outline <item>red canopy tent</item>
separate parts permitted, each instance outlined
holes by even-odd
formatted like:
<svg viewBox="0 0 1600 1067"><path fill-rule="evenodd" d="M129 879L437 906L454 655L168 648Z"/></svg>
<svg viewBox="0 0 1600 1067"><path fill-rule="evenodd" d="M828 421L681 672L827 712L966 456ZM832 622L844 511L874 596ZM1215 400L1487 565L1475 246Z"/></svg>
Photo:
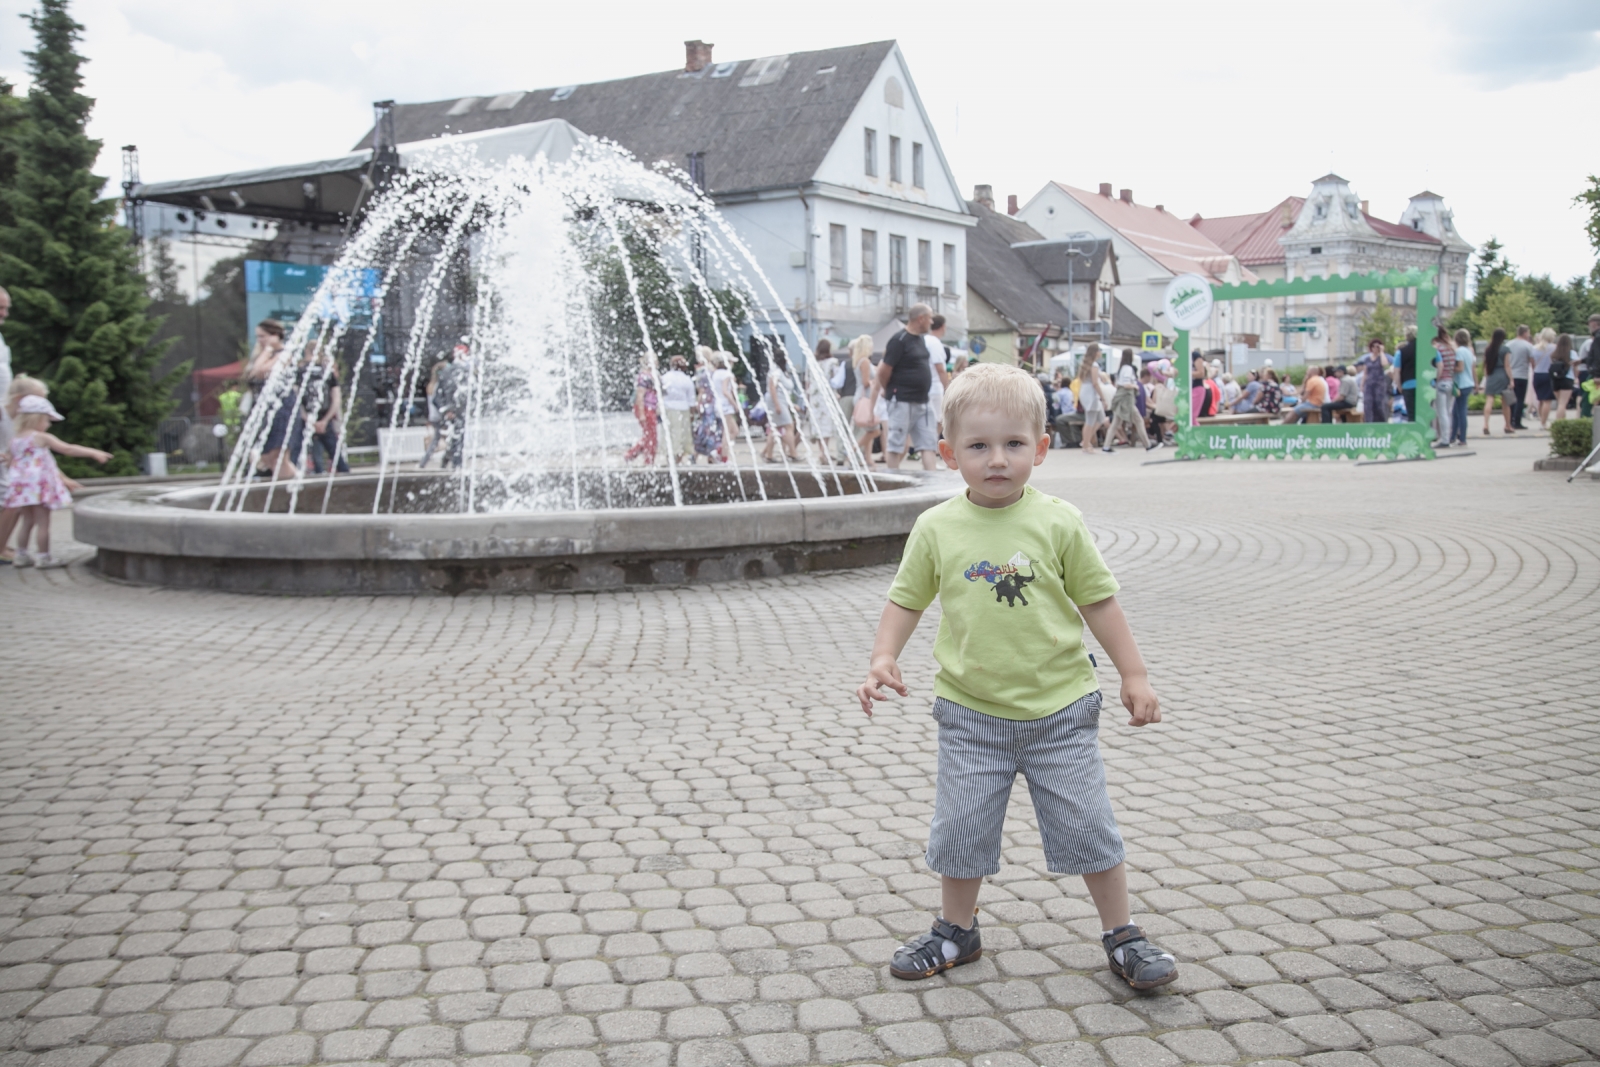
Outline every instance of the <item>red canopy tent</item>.
<svg viewBox="0 0 1600 1067"><path fill-rule="evenodd" d="M197 415L215 417L220 414L219 394L225 391L227 383L238 380L243 374L243 361L236 361L222 366L195 371L193 375L195 392L198 398Z"/></svg>

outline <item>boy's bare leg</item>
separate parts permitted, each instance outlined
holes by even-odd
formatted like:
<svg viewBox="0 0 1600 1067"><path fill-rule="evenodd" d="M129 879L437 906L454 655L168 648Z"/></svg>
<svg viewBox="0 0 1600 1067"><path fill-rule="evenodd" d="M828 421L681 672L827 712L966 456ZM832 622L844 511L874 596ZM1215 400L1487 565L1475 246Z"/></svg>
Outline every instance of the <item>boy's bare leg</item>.
<svg viewBox="0 0 1600 1067"><path fill-rule="evenodd" d="M941 919L963 929L971 929L983 878L956 878L941 876L942 904Z"/></svg>
<svg viewBox="0 0 1600 1067"><path fill-rule="evenodd" d="M1082 876L1098 912L1102 930L1107 932L1130 923L1130 914L1125 865L1121 863L1107 870ZM948 901L948 889L945 896Z"/></svg>

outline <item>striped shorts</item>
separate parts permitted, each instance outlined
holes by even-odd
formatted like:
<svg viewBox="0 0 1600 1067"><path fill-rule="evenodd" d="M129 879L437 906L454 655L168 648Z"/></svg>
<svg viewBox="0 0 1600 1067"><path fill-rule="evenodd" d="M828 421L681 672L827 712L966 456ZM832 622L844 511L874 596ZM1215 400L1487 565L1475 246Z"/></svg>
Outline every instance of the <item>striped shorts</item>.
<svg viewBox="0 0 1600 1067"><path fill-rule="evenodd" d="M1039 824L1048 870L1064 874L1094 873L1112 868L1124 860L1124 845L1111 808L1098 742L1098 723L1103 695L1097 691L1052 714L1036 720L1016 721L985 714L940 697L931 712L940 729L935 806L926 858L930 870L954 878L985 877L1000 871L1003 824L1015 775L1025 775Z"/></svg>

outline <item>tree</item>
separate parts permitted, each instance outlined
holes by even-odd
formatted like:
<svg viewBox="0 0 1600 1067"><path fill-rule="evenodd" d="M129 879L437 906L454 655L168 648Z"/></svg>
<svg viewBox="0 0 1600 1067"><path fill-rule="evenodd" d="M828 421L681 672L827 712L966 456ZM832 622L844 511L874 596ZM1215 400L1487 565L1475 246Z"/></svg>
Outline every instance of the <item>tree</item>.
<svg viewBox="0 0 1600 1067"><path fill-rule="evenodd" d="M1596 262L1589 275L1591 281L1600 284L1600 176L1590 175L1587 180L1587 187L1574 198L1574 202L1586 207L1588 212L1585 229L1590 244L1596 253Z"/></svg>
<svg viewBox="0 0 1600 1067"><path fill-rule="evenodd" d="M15 95L13 86L0 76L0 188L8 188L15 185L20 155L20 141L26 126L26 111L22 103ZM9 223L10 216L4 201L0 199L0 224Z"/></svg>
<svg viewBox="0 0 1600 1067"><path fill-rule="evenodd" d="M1474 316L1475 332L1481 336L1489 336L1494 329L1505 329L1507 336L1514 336L1518 325L1525 325L1535 332L1554 321L1555 313L1549 306L1543 303L1526 287L1513 278L1503 277L1496 281L1486 295L1484 311Z"/></svg>
<svg viewBox="0 0 1600 1067"><path fill-rule="evenodd" d="M1385 351L1394 352L1400 344L1406 325L1395 312L1385 293L1379 290L1375 307L1372 312L1364 314L1357 326L1355 339L1357 354L1363 353L1371 339L1378 338L1383 339Z"/></svg>
<svg viewBox="0 0 1600 1067"><path fill-rule="evenodd" d="M147 279L152 302L179 305L186 304L187 300L180 288L179 269L171 250L171 241L163 236L150 240L150 266Z"/></svg>
<svg viewBox="0 0 1600 1067"><path fill-rule="evenodd" d="M15 369L46 379L54 401L66 418L57 431L67 440L113 452L114 460L103 468L85 460L63 459L62 468L73 475L130 474L138 471L135 457L154 448L156 423L171 409L170 389L188 368L174 368L162 382L151 377L165 347L150 341L159 323L146 314L149 299L126 231L114 225L115 200L99 199L106 180L90 171L102 145L84 132L94 102L81 93L83 57L75 51L83 27L69 16L66 0L41 0L37 13L26 16L36 36L37 50L26 53L34 80L24 107L26 120L19 137L16 179L0 187L0 283L10 291L14 309L5 330Z"/></svg>

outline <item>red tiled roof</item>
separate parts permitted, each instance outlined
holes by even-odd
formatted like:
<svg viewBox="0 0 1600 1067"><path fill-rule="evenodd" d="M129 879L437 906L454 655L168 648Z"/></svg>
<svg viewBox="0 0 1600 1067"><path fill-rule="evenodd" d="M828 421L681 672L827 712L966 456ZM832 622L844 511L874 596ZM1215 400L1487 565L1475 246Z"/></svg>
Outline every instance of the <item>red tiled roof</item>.
<svg viewBox="0 0 1600 1067"><path fill-rule="evenodd" d="M1267 212L1209 219L1196 216L1189 223L1197 231L1238 259L1246 267L1283 263L1286 258L1278 239L1291 228L1305 202L1304 198L1290 196ZM1438 239L1404 225L1390 222L1362 213L1368 224L1381 236L1399 240L1438 244Z"/></svg>
<svg viewBox="0 0 1600 1067"><path fill-rule="evenodd" d="M1304 202L1304 198L1290 196L1267 212L1210 219L1198 218L1191 220L1191 225L1239 260L1246 267L1284 262L1285 256L1277 239L1291 228Z"/></svg>
<svg viewBox="0 0 1600 1067"><path fill-rule="evenodd" d="M1133 244L1175 274L1195 272L1220 281L1230 255L1204 234L1173 213L1109 197L1056 182L1056 186L1070 196ZM1245 270L1245 280L1254 280L1254 276Z"/></svg>
<svg viewBox="0 0 1600 1067"><path fill-rule="evenodd" d="M1421 231L1414 230L1410 227L1376 218L1368 214L1363 213L1365 219L1372 228L1382 236L1403 240L1407 240L1425 243L1438 244L1442 243L1436 238Z"/></svg>

